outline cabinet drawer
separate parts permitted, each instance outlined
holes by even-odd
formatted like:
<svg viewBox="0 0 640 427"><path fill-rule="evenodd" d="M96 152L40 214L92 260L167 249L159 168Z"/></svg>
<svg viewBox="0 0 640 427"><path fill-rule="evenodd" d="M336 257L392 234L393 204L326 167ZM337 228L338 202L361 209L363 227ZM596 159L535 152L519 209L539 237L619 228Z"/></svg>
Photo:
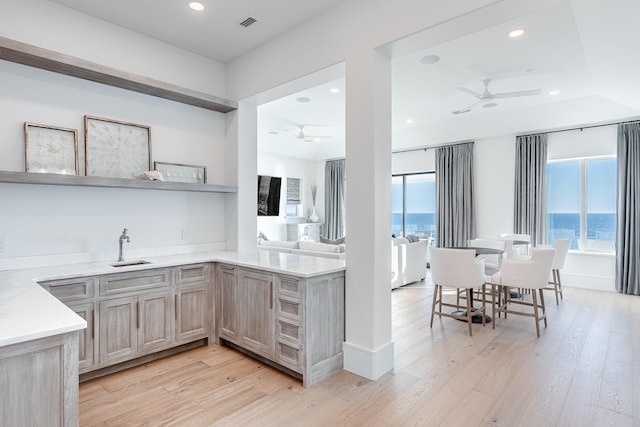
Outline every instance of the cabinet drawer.
<svg viewBox="0 0 640 427"><path fill-rule="evenodd" d="M294 320L298 322L302 322L302 306L300 300L286 298L282 296L276 296L276 315L286 317Z"/></svg>
<svg viewBox="0 0 640 427"><path fill-rule="evenodd" d="M300 373L302 372L303 360L303 353L302 349L297 346L285 342L279 341L276 344L276 361L284 366L293 370Z"/></svg>
<svg viewBox="0 0 640 427"><path fill-rule="evenodd" d="M88 299L93 298L96 278L88 278L67 279L54 281L41 282L40 284L53 295L61 301L64 302L82 299Z"/></svg>
<svg viewBox="0 0 640 427"><path fill-rule="evenodd" d="M302 343L302 330L300 326L297 322L292 322L288 319L278 318L276 326L277 328L276 333L279 339L283 338L288 340L299 345Z"/></svg>
<svg viewBox="0 0 640 427"><path fill-rule="evenodd" d="M276 292L281 294L299 298L302 297L302 287L300 279L294 277L282 276L276 276Z"/></svg>
<svg viewBox="0 0 640 427"><path fill-rule="evenodd" d="M200 282L205 282L209 280L209 264L196 264L192 265L182 266L174 268L175 279L175 283L179 285Z"/></svg>
<svg viewBox="0 0 640 427"><path fill-rule="evenodd" d="M100 295L106 296L128 292L134 292L140 290L158 288L171 285L169 269L153 269L155 270L140 271L117 274L108 275L100 277Z"/></svg>

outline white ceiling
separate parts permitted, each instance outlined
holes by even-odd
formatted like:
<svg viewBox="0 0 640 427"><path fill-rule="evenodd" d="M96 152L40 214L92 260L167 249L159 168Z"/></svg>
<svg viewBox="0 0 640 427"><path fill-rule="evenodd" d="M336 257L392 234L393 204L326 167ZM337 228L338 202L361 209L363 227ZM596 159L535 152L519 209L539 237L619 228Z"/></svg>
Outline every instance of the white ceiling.
<svg viewBox="0 0 640 427"><path fill-rule="evenodd" d="M470 34L425 49L416 47L410 52L392 55L393 91L393 142L394 150L445 142L573 126L593 122L640 116L640 57L636 54L640 31L634 20L640 13L640 0L569 0L546 2L547 6L538 11L501 22L485 22L488 10L482 10L459 19L474 20L476 29ZM207 8L194 26L192 12L187 9L183 0L51 0L58 3L222 62L227 62L344 0L274 0L267 2L257 0L243 1L203 0ZM259 150L315 160L344 156L344 79L338 79L260 106L258 128ZM489 88L492 93L541 89L540 95L492 100L498 106L483 109L484 102L476 105L469 112L455 115L451 112L476 104L478 100L457 88L464 87L476 92L483 92L483 79L492 79ZM318 142L295 138L303 124L305 135L332 136ZM523 28L527 31L520 39L509 39L506 33L515 28ZM436 55L441 58L436 64L421 64L420 59L427 55ZM246 29L238 24L249 15L259 21ZM311 102L301 103L295 100L306 96ZM330 88L340 88L339 94L329 93ZM548 91L560 90L559 95L549 96Z"/></svg>

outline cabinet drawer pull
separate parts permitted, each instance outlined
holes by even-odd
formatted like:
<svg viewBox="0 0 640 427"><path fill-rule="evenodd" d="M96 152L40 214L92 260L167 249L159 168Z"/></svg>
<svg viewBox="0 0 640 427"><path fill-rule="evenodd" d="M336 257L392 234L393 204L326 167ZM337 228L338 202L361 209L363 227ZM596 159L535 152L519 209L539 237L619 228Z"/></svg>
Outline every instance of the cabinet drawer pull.
<svg viewBox="0 0 640 427"><path fill-rule="evenodd" d="M273 309L273 281L271 281L269 282L270 290L269 298L270 300L270 309Z"/></svg>
<svg viewBox="0 0 640 427"><path fill-rule="evenodd" d="M92 322L91 338L94 339L95 337L95 310L92 310L91 313L91 324Z"/></svg>
<svg viewBox="0 0 640 427"><path fill-rule="evenodd" d="M140 326L140 304L138 301L136 304L136 326L138 330Z"/></svg>
<svg viewBox="0 0 640 427"><path fill-rule="evenodd" d="M178 319L178 297L176 294L174 297L174 311L175 311L174 315L176 320Z"/></svg>

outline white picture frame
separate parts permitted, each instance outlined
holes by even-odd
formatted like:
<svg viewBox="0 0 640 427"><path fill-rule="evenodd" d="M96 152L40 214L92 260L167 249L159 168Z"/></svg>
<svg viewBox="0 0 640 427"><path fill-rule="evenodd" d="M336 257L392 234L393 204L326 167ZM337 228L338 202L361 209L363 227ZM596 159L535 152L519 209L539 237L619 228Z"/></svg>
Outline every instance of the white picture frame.
<svg viewBox="0 0 640 427"><path fill-rule="evenodd" d="M206 167L204 166L174 163L155 161L154 164L154 169L162 174L164 180L170 182L196 183L207 184Z"/></svg>
<svg viewBox="0 0 640 427"><path fill-rule="evenodd" d="M47 173L77 175L79 174L78 162L78 131L75 129L25 122L24 124L25 146L25 171L31 173Z"/></svg>
<svg viewBox="0 0 640 427"><path fill-rule="evenodd" d="M125 178L133 179L140 174L151 170L152 165L151 150L150 127L143 125L125 122L85 115L84 119L85 133L85 175L90 176Z"/></svg>

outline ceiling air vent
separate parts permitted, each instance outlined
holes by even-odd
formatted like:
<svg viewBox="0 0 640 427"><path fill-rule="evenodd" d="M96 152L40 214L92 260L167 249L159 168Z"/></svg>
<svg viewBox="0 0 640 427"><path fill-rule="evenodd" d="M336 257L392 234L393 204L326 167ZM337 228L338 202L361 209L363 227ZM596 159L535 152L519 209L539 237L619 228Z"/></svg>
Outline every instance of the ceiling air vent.
<svg viewBox="0 0 640 427"><path fill-rule="evenodd" d="M252 17L249 17L247 18L241 22L240 21L240 25L246 28L257 22L257 20L256 19Z"/></svg>

